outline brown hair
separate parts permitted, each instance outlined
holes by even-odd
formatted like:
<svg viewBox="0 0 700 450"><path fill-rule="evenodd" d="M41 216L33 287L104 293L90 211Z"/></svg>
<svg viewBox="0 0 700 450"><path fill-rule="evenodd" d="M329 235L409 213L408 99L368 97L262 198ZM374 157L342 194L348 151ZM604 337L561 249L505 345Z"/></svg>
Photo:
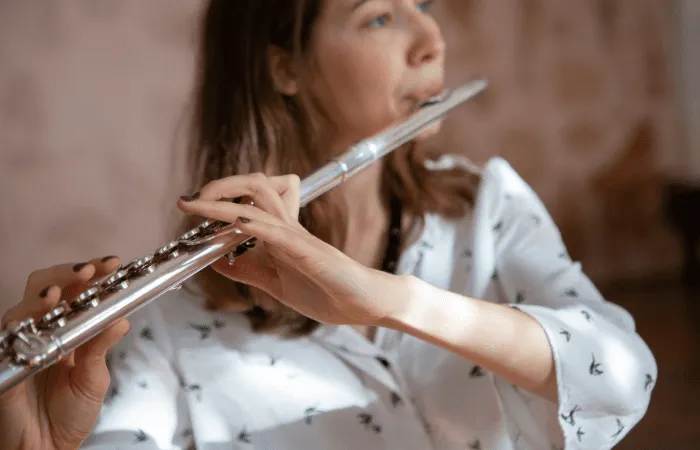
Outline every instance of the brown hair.
<svg viewBox="0 0 700 450"><path fill-rule="evenodd" d="M271 175L294 173L302 178L327 162L328 156L315 146L315 124L311 121L307 102L279 94L274 88L268 67L267 48L272 44L301 56L307 56L315 22L321 12L323 0L211 0L202 23L200 60L188 152L192 191L213 180L237 174L261 172ZM391 193L399 197L422 231L424 213L431 212L447 217L462 217L471 206L479 180L477 176L461 169L433 172L423 166L427 154L410 145L386 155L381 182L385 207ZM228 279L206 267L193 278L211 309L231 309L245 311L256 332L283 332L292 337L311 333L319 324L283 305L260 290ZM313 235L341 250L345 242L347 208L342 197L332 189L300 210L299 221ZM180 232L196 226L203 218L187 217L181 225Z"/></svg>

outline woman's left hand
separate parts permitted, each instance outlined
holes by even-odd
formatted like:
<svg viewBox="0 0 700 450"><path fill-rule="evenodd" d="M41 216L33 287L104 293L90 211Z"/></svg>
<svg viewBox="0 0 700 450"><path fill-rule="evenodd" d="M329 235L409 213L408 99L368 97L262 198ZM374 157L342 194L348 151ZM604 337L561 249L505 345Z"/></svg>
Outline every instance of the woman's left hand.
<svg viewBox="0 0 700 450"><path fill-rule="evenodd" d="M178 205L185 213L232 223L245 234L258 238L258 245L237 258L232 266L224 257L210 266L217 272L233 280L257 287L303 315L325 324L348 325L373 325L394 313L400 300L397 289L397 277L365 266L308 232L298 221L300 202L300 179L297 175L269 176L259 173L229 177L211 182L190 198L182 197ZM220 200L239 197L253 201L255 207L243 202L239 204ZM386 298L397 298L390 304L386 304Z"/></svg>

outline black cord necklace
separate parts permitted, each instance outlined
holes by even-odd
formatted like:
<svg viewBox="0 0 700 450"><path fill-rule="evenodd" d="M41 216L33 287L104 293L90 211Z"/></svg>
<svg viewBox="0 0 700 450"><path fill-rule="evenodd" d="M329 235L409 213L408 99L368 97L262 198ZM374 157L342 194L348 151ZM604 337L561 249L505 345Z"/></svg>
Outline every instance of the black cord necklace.
<svg viewBox="0 0 700 450"><path fill-rule="evenodd" d="M402 204L401 200L392 192L390 201L391 215L391 219L388 231L388 241L381 270L390 273L395 274L400 256L401 234Z"/></svg>

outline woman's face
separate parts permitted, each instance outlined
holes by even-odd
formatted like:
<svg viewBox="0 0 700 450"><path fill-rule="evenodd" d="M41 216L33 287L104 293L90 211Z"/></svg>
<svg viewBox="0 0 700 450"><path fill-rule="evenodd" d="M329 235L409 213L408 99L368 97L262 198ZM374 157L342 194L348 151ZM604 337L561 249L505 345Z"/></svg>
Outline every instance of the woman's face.
<svg viewBox="0 0 700 450"><path fill-rule="evenodd" d="M330 120L336 133L335 139L343 143L353 143L370 136L399 121L405 120L424 101L443 90L444 70L444 43L438 26L430 13L431 0L324 0L323 8L314 29L310 50L311 67L308 79L308 92ZM432 134L440 127L436 126L420 137Z"/></svg>

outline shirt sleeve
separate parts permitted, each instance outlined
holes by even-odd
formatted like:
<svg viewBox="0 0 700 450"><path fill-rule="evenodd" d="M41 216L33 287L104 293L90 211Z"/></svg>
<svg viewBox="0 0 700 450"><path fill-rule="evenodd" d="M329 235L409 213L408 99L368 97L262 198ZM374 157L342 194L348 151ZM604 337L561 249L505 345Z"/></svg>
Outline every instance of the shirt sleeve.
<svg viewBox="0 0 700 450"><path fill-rule="evenodd" d="M112 380L96 426L81 448L89 450L141 449L146 450L182 450L187 448L189 436L189 419L180 387L180 381L171 363L172 348L166 324L158 309L153 306L147 306L128 317L132 328L108 353L108 364Z"/></svg>
<svg viewBox="0 0 700 450"><path fill-rule="evenodd" d="M635 330L635 323L631 315L622 307L604 300L601 294L581 269L581 265L571 260L567 253L559 231L536 194L514 174L515 182L507 183L511 189L502 191L494 202L501 206L493 209L494 230L497 245L495 262L498 284L510 305L535 318L545 331L553 353L558 389L557 417L550 418L561 427L567 449L596 449L613 448L645 414L657 375L657 365L651 351ZM546 400L532 396L533 408L542 409Z"/></svg>

